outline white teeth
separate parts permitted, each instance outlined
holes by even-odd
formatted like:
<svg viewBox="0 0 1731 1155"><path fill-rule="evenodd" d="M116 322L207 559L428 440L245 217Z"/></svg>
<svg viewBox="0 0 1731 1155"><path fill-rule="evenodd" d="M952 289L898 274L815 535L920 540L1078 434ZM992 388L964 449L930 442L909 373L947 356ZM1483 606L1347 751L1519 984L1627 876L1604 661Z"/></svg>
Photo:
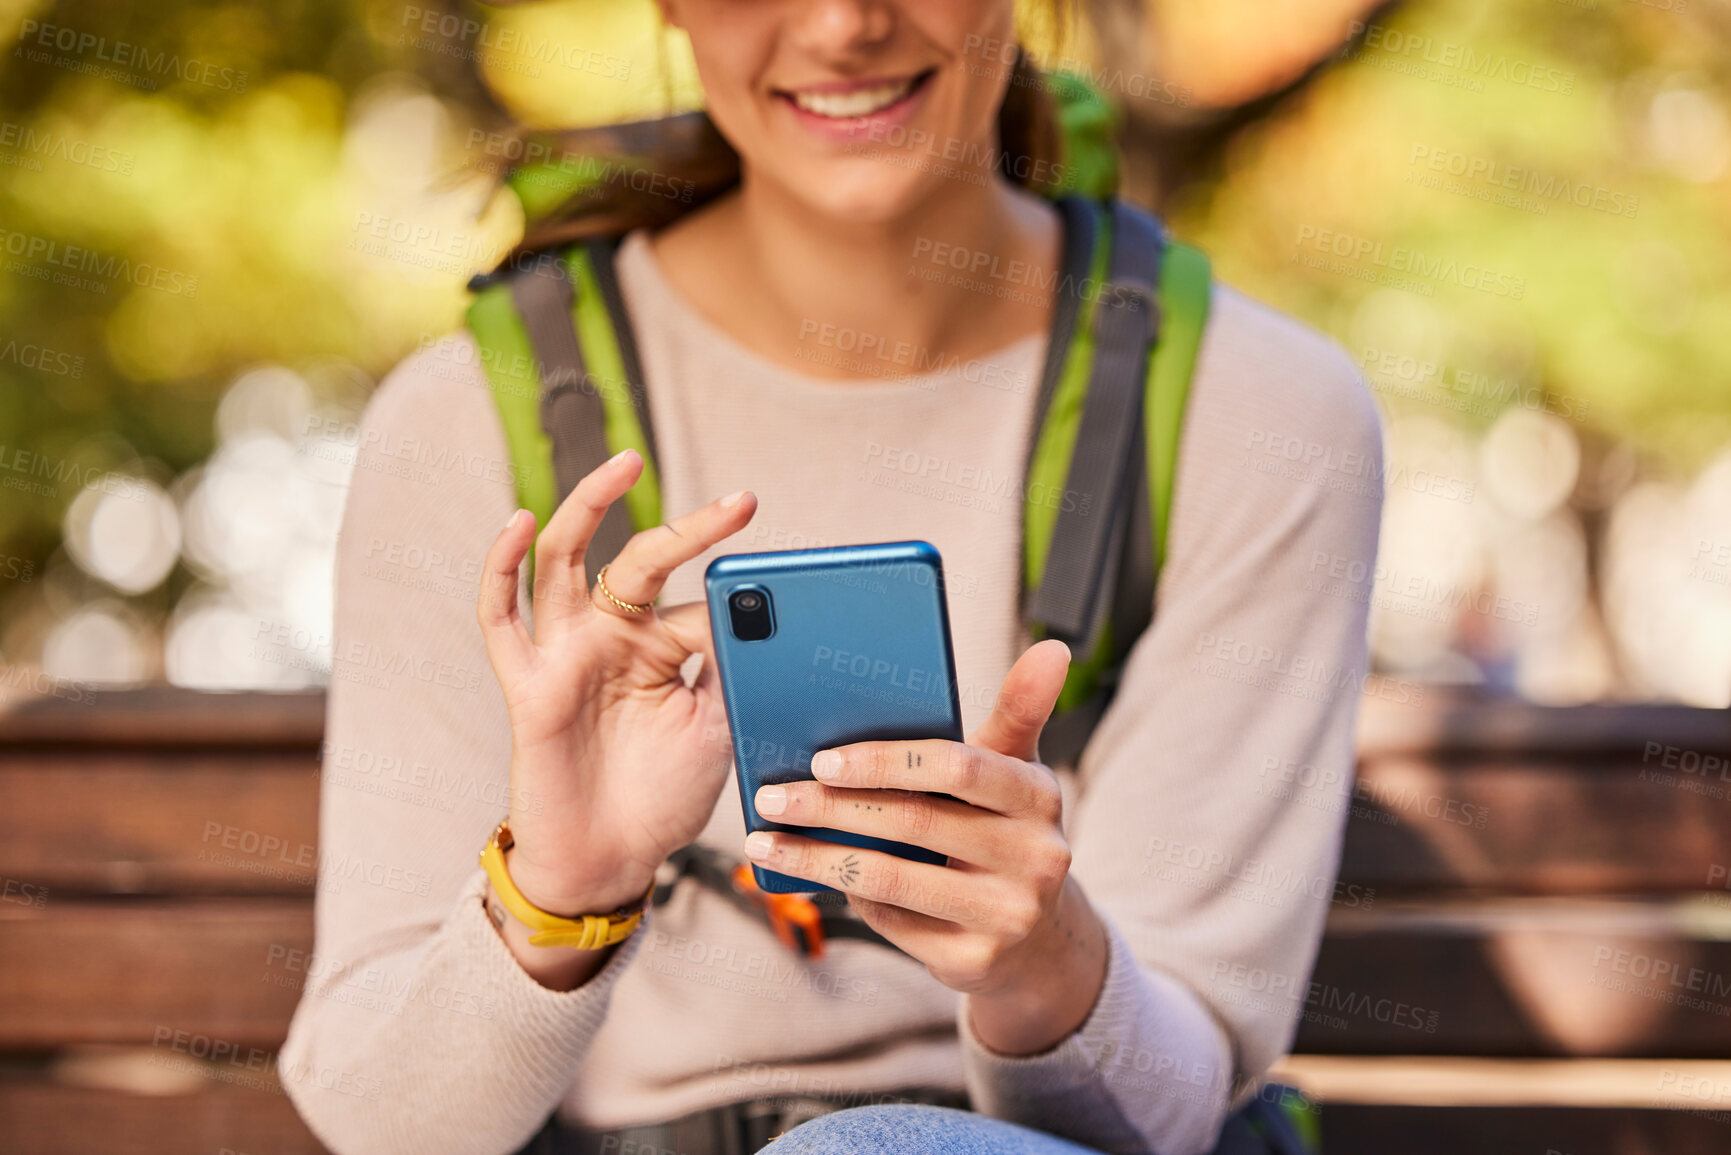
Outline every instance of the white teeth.
<svg viewBox="0 0 1731 1155"><path fill-rule="evenodd" d="M870 115L894 104L904 98L913 87L913 77L905 80L843 93L796 92L791 95L800 109L822 116L841 119L852 119Z"/></svg>

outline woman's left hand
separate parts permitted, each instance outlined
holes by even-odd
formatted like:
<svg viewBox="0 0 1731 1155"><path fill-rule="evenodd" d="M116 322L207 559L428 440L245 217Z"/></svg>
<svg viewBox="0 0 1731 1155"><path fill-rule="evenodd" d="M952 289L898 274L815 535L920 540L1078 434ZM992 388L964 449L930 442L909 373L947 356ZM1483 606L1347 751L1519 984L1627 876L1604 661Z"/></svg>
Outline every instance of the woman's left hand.
<svg viewBox="0 0 1731 1155"><path fill-rule="evenodd" d="M754 800L760 814L778 824L828 828L900 841L948 856L948 865L917 863L889 854L782 832L757 832L746 837L746 855L765 868L837 888L870 927L921 962L943 984L970 996L975 1032L992 1050L1023 1055L1047 1048L1085 1020L1103 981L1106 953L1104 928L1069 873L1071 854L1062 830L1062 798L1055 774L1037 759L1037 741L1065 679L1070 653L1062 643L1050 639L1029 647L1007 675L990 718L963 743L939 739L860 742L820 752L812 759L815 780L759 788Z"/></svg>

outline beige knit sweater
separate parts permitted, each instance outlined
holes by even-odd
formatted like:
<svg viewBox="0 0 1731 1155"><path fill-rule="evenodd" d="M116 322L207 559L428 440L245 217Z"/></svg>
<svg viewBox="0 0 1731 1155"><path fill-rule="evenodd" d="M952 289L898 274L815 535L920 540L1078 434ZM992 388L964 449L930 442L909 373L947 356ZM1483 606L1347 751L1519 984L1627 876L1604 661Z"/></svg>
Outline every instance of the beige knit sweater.
<svg viewBox="0 0 1731 1155"><path fill-rule="evenodd" d="M336 1152L511 1152L553 1112L603 1127L661 1120L724 1101L793 1093L876 1095L921 1084L969 1089L976 1109L1110 1151L1205 1152L1235 1094L1289 1046L1334 884L1363 668L1367 590L1336 579L1371 569L1382 501L1377 410L1346 357L1316 334L1224 288L1218 288L1189 403L1156 623L1133 650L1119 695L1075 770L1062 769L1074 873L1111 930L1106 983L1086 1023L1048 1053L995 1056L969 1034L961 998L901 953L846 940L812 964L780 947L767 928L688 880L584 987L555 994L523 974L482 912L476 854L508 802L509 723L475 623L474 593L484 553L515 506L507 447L472 340L455 335L410 358L382 384L366 414L342 532L321 820L321 857L370 867L319 880L316 950L280 1067L289 1093L317 1135ZM741 487L759 495L759 513L743 534L672 575L663 604L700 599L702 569L714 554L911 538L933 541L944 558L965 726L973 729L1027 638L1018 625L1020 484L1033 406L1045 341L1029 337L987 360L915 377L868 359L853 382L805 376L748 352L674 295L643 236L628 238L619 270L642 350L668 517ZM731 779L701 840L737 856L745 826ZM800 349L811 358L847 358L846 339L816 333Z"/></svg>

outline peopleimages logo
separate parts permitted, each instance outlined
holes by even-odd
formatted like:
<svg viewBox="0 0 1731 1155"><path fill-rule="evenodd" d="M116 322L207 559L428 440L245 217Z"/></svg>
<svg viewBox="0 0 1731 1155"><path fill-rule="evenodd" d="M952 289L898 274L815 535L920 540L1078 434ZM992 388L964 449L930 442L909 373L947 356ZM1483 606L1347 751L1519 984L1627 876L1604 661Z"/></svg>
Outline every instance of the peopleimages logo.
<svg viewBox="0 0 1731 1155"><path fill-rule="evenodd" d="M1590 400L1556 392L1481 370L1457 367L1445 375L1443 363L1402 352L1367 346L1358 360L1373 389L1441 406L1482 418L1495 418L1506 408L1518 407L1537 412L1549 412L1568 419L1585 420L1590 410Z"/></svg>
<svg viewBox="0 0 1731 1155"><path fill-rule="evenodd" d="M1102 301L1108 308L1127 308L1139 305L1139 299L1130 290L1114 281L1088 276L1078 279L1056 267L1043 268L1018 259L1005 260L1002 255L992 250L975 249L922 236L916 238L912 254L915 270L925 267L919 274L924 281L938 279L928 274L934 269L948 270L962 277L948 282L979 290L982 286L998 286L1004 290L1019 288L1032 291L1042 300L1055 293L1076 297L1085 302ZM996 296L1008 296L1009 292L993 290Z"/></svg>
<svg viewBox="0 0 1731 1155"><path fill-rule="evenodd" d="M1062 82L1055 74L1069 73L1099 90L1134 99L1186 108L1191 106L1192 89L1150 74L1090 63L1077 57L1045 58L1041 67L1031 79L1022 82L1012 75L1012 82L1038 86L1050 90ZM968 72L974 76L997 75L1010 71L1022 49L1016 40L990 38L971 33L964 39L963 56L977 59L980 63L969 65Z"/></svg>
<svg viewBox="0 0 1731 1155"><path fill-rule="evenodd" d="M953 487L957 493L983 495L989 498L1006 498L1029 502L1087 516L1092 510L1092 495L1068 488L1059 488L1039 482L1027 482L1012 473L995 473L989 468L913 449L890 446L868 440L861 460L865 466L874 467L893 482L899 474L901 480L931 486Z"/></svg>
<svg viewBox="0 0 1731 1155"><path fill-rule="evenodd" d="M540 70L527 66L527 62L555 65L622 82L630 79L631 60L586 46L538 37L530 30L508 26L499 27L485 20L412 5L404 7L400 25L409 31L400 35L398 42L467 60L481 61L538 78ZM441 46L434 36L449 43ZM418 38L410 38L409 33L419 34ZM475 48L465 48L471 41Z"/></svg>
<svg viewBox="0 0 1731 1155"><path fill-rule="evenodd" d="M1473 262L1462 262L1452 257L1435 255L1404 246L1388 246L1377 240L1331 229L1320 229L1311 225L1301 225L1297 234L1295 259L1302 262L1308 247L1324 257L1333 256L1357 265L1449 284L1515 300L1524 299L1525 278L1497 271Z"/></svg>
<svg viewBox="0 0 1731 1155"><path fill-rule="evenodd" d="M68 459L50 457L34 451L0 443L0 485L51 496L66 488L96 488L104 494L136 502L148 497L149 489L138 480L119 473L110 472L99 466L82 466Z"/></svg>
<svg viewBox="0 0 1731 1155"><path fill-rule="evenodd" d="M85 359L82 355L74 355L29 343L21 344L15 340L8 339L0 348L0 362L10 362L23 368L60 376L79 377L83 374Z"/></svg>
<svg viewBox="0 0 1731 1155"><path fill-rule="evenodd" d="M1349 59L1367 58L1380 64L1378 57L1431 66L1460 74L1460 79L1474 81L1474 91L1483 91L1483 82L1495 80L1563 95L1573 94L1575 87L1575 73L1509 56L1505 53L1485 51L1458 42L1440 41L1429 35L1354 20L1349 23L1349 37L1363 36L1362 46L1349 52Z"/></svg>
<svg viewBox="0 0 1731 1155"><path fill-rule="evenodd" d="M1421 705L1425 695L1424 686L1356 670L1350 662L1336 662L1230 636L1204 632L1199 635L1194 650L1193 672L1320 701L1329 701L1338 690L1366 694L1405 705Z"/></svg>
<svg viewBox="0 0 1731 1155"><path fill-rule="evenodd" d="M931 171L980 183L988 182L990 173L1002 170L1016 180L1035 185L1060 185L1064 179L1064 166L1059 162L1033 157L959 137L941 137L926 130L873 120L860 139L849 143L842 151L848 155L866 155L879 151L865 147L866 143L904 152L914 167L929 166Z"/></svg>
<svg viewBox="0 0 1731 1155"><path fill-rule="evenodd" d="M1717 998L1731 997L1731 974L1685 965L1675 960L1606 946L1600 946L1595 949L1593 964L1595 970L1608 962L1610 972L1651 981L1673 991L1682 991ZM1716 1012L1726 1014L1726 1010Z"/></svg>
<svg viewBox="0 0 1731 1155"><path fill-rule="evenodd" d="M1440 1013L1388 998L1351 990L1230 960L1216 959L1210 978L1210 986L1222 1001L1264 1012L1277 1012L1297 1002L1303 1009L1302 1016L1308 1021L1320 1021L1339 1030L1348 1027L1347 1016L1428 1034L1436 1033ZM1221 987L1232 987L1246 994L1237 996Z"/></svg>
<svg viewBox="0 0 1731 1155"><path fill-rule="evenodd" d="M77 139L26 124L5 121L0 123L0 147L18 150L21 157L37 160L45 158L121 175L132 175L136 157L132 153L119 151L87 140ZM39 172L40 164L23 166Z"/></svg>
<svg viewBox="0 0 1731 1155"><path fill-rule="evenodd" d="M827 645L820 645L815 648L811 666L822 670L921 694L931 694L947 699L950 686L947 674L943 671L910 666L865 654L836 649Z"/></svg>
<svg viewBox="0 0 1731 1155"><path fill-rule="evenodd" d="M1609 215L1635 218L1639 207L1639 197L1583 181L1575 181L1529 167L1514 165L1497 158L1476 155L1415 142L1409 156L1409 166L1421 166L1430 172L1456 178L1465 186L1482 186L1486 193L1518 193L1538 198L1533 206L1541 216L1545 214L1549 203L1563 202ZM1518 200L1511 202L1511 207L1529 207ZM1458 191L1450 186L1437 186L1449 191Z"/></svg>
<svg viewBox="0 0 1731 1155"><path fill-rule="evenodd" d="M64 67L79 65L76 71L99 75L113 71L97 67L103 63L140 73L147 83L140 86L154 90L155 78L166 77L237 93L245 93L249 76L247 72L165 51L153 51L144 46L101 36L69 27L26 19L22 23L18 37L20 48L14 51L35 63L48 63ZM68 53L72 59L51 57L50 52ZM128 78L116 75L107 78L124 80Z"/></svg>
<svg viewBox="0 0 1731 1155"><path fill-rule="evenodd" d="M1326 575L1327 580L1307 579L1302 588L1323 592L1363 604L1398 610L1402 603L1450 611L1442 616L1416 615L1438 621L1449 620L1453 613L1469 612L1530 627L1538 625L1539 605L1493 592L1476 584L1439 580L1423 573L1404 573L1379 561L1374 566L1360 559L1314 550L1309 570L1311 575Z"/></svg>
<svg viewBox="0 0 1731 1155"><path fill-rule="evenodd" d="M16 259L5 264L8 270L92 292L106 293L108 282L120 282L191 298L197 297L198 280L196 276L144 262L140 262L22 232L0 229L0 255Z"/></svg>
<svg viewBox="0 0 1731 1155"><path fill-rule="evenodd" d="M1471 504L1476 488L1471 480L1388 460L1380 455L1346 449L1266 429L1252 429L1247 436L1246 464L1262 473L1321 485L1333 490L1367 497L1380 495L1386 490L1401 489Z"/></svg>
<svg viewBox="0 0 1731 1155"><path fill-rule="evenodd" d="M882 376L889 372L903 378L952 374L964 381L1019 394L1027 392L1030 384L1029 375L1010 366L977 358L962 359L956 355L848 327L806 318L801 321L795 358L828 364L840 363L864 369L869 375ZM927 389L935 388L935 381L924 384Z"/></svg>

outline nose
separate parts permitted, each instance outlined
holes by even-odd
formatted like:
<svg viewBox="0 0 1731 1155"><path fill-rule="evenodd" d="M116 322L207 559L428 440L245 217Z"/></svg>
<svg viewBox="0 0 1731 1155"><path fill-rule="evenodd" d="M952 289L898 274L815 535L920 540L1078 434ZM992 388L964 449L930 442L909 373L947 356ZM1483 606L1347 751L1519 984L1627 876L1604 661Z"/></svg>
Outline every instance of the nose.
<svg viewBox="0 0 1731 1155"><path fill-rule="evenodd" d="M881 0L810 0L799 4L790 29L794 43L800 49L820 57L846 55L881 46L893 34L896 18L895 5Z"/></svg>

